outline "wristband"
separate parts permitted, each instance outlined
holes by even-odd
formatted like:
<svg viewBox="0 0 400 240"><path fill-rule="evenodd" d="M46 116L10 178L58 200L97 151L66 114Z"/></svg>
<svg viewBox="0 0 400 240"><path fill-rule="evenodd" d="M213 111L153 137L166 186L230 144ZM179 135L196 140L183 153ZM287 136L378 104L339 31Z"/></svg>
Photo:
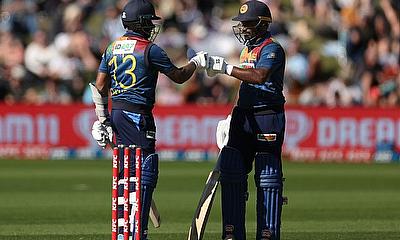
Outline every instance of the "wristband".
<svg viewBox="0 0 400 240"><path fill-rule="evenodd" d="M196 68L197 68L199 64L198 63L197 61L192 58L192 59L189 60L189 63L194 63Z"/></svg>
<svg viewBox="0 0 400 240"><path fill-rule="evenodd" d="M226 67L226 73L229 75L231 75L233 70L233 67L235 66L228 64Z"/></svg>

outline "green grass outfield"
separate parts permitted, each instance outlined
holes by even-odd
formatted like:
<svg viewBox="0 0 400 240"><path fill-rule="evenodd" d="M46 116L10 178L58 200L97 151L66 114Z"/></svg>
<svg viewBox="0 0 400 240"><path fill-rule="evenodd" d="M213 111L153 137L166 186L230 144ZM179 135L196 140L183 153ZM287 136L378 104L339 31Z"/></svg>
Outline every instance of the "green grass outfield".
<svg viewBox="0 0 400 240"><path fill-rule="evenodd" d="M282 221L282 240L373 240L400 240L400 164L370 165L340 164L305 164L284 162L285 180L285 194L289 199L289 205L284 206ZM14 161L0 160L0 239L14 240L92 240L110 240L110 211L111 161ZM187 234L193 213L198 201L208 173L213 167L213 163L161 162L158 188L154 197L162 216L162 226L158 229L150 228L150 240L187 240ZM206 232L205 239L213 240L220 239L220 196L218 192ZM247 233L248 239L255 239L254 186L253 176L249 176L250 198L248 204Z"/></svg>

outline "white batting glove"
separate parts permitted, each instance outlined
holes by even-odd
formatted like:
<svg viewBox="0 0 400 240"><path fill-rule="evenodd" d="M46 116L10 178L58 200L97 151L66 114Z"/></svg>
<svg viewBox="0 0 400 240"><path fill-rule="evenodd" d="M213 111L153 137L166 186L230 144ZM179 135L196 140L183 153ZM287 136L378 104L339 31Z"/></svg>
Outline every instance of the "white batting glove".
<svg viewBox="0 0 400 240"><path fill-rule="evenodd" d="M208 61L208 53L203 51L199 51L201 52L197 52L195 56L190 59L189 62L193 62L196 66L196 68L198 68L203 69L207 67Z"/></svg>
<svg viewBox="0 0 400 240"><path fill-rule="evenodd" d="M218 148L221 149L226 145L229 139L229 131L230 127L231 115L227 115L229 116L225 119L218 122L216 133L216 140Z"/></svg>
<svg viewBox="0 0 400 240"><path fill-rule="evenodd" d="M223 57L217 56L210 56L208 59L207 74L211 77L215 76L217 74L226 74L231 75L233 69L233 65L227 64L227 63Z"/></svg>
<svg viewBox="0 0 400 240"><path fill-rule="evenodd" d="M113 133L112 128L109 122L107 121L103 123L102 123L98 120L96 121L95 121L92 127L92 135L93 137L97 142L100 147L105 148L108 143L112 142L113 137Z"/></svg>

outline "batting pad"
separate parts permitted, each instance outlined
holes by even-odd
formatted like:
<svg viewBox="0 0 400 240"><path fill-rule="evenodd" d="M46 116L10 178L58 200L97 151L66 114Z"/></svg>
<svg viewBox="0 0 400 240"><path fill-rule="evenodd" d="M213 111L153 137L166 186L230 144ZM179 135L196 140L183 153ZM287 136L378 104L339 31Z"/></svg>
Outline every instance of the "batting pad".
<svg viewBox="0 0 400 240"><path fill-rule="evenodd" d="M281 159L272 154L268 153L257 153L255 160L255 180L257 188L257 234L256 239L261 240L265 239L272 240L280 240L281 210L282 212L282 188L283 190L282 176Z"/></svg>
<svg viewBox="0 0 400 240"><path fill-rule="evenodd" d="M141 189L142 189L141 193L142 207L141 219L142 233L142 240L147 240L149 213L151 205L152 195L157 183L158 175L158 154L151 154L143 161L142 166L142 184Z"/></svg>
<svg viewBox="0 0 400 240"><path fill-rule="evenodd" d="M223 222L223 236L224 240L228 236L233 236L237 239L245 239L245 212L247 185L247 176L243 158L241 153L237 149L227 146L226 146L221 150L220 157L220 169L221 175L220 179L221 187L222 214Z"/></svg>

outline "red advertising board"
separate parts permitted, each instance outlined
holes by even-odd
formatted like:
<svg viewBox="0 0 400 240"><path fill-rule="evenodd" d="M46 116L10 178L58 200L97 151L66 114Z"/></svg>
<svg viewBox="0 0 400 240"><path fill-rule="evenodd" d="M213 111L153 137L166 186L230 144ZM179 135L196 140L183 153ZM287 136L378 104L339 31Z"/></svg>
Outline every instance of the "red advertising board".
<svg viewBox="0 0 400 240"><path fill-rule="evenodd" d="M334 160L339 161L344 160L357 162L370 161L375 151L376 144L386 141L394 143L396 148L400 150L400 109L396 108L389 109L371 108L300 108L288 108L287 113L287 125L284 149L284 152L293 160L299 159L313 161L325 161Z"/></svg>
<svg viewBox="0 0 400 240"><path fill-rule="evenodd" d="M39 158L48 158L52 152L56 152L61 149L73 149L84 148L90 146L92 141L90 133L91 125L96 118L91 107L89 106L77 104L78 105L42 105L38 106L24 105L0 105L0 157L16 157Z"/></svg>
<svg viewBox="0 0 400 240"><path fill-rule="evenodd" d="M96 116L90 107L83 105L75 105L71 106L67 105L44 105L36 106L14 105L8 106L3 104L0 108L0 124L1 128L0 135L0 142L3 144L27 144L36 145L40 144L54 146L61 146L74 147L87 146L90 139L90 133L86 130L91 129L91 122L95 121Z"/></svg>
<svg viewBox="0 0 400 240"><path fill-rule="evenodd" d="M284 150L285 155L293 160L322 161L345 161L368 162L372 160L376 144L383 141L392 142L399 151L400 147L400 109L356 108L315 108L287 107L286 114L287 123ZM92 106L77 104L75 105L46 105L36 106L14 105L0 105L0 157L54 158L73 157L90 158L100 156L102 152L91 137L91 126L96 117ZM231 106L207 106L185 105L183 106L163 107L159 106L154 109L157 128L157 150L161 153L176 153L161 155L173 158L201 158L210 153L215 155L218 151L215 141L215 132L218 121L225 118L231 111ZM185 155L184 152L201 153L203 154Z"/></svg>
<svg viewBox="0 0 400 240"><path fill-rule="evenodd" d="M217 151L217 147L215 137L216 127L219 121L226 118L232 108L231 106L201 106L191 105L193 106L171 107L156 107L154 112L157 129L157 148L161 150L170 149L188 150L189 149L213 150Z"/></svg>

